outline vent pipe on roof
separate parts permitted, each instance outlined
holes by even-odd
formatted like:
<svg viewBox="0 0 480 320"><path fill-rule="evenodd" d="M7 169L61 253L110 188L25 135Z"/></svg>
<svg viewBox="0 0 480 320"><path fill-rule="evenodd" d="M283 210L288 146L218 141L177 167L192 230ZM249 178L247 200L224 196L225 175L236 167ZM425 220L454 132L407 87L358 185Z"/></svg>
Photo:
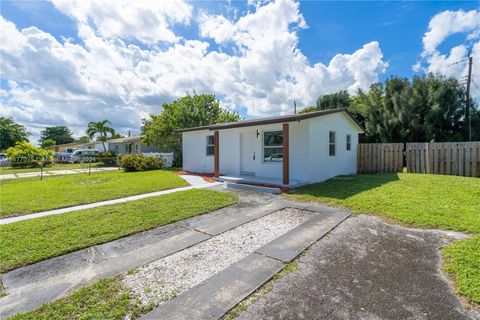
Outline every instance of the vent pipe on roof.
<svg viewBox="0 0 480 320"><path fill-rule="evenodd" d="M293 100L294 108L294 114L297 114L297 110L296 112L297 109L296 106L296 102L297 101Z"/></svg>

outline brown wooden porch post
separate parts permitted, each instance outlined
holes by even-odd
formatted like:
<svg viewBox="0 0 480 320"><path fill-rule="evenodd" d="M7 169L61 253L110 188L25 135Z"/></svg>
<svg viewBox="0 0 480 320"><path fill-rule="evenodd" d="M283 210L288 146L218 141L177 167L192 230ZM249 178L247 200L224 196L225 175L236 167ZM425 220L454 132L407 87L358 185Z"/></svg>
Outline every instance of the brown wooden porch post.
<svg viewBox="0 0 480 320"><path fill-rule="evenodd" d="M214 134L214 177L219 177L219 131L215 131Z"/></svg>
<svg viewBox="0 0 480 320"><path fill-rule="evenodd" d="M288 185L289 183L289 124L284 122L283 127L283 184Z"/></svg>

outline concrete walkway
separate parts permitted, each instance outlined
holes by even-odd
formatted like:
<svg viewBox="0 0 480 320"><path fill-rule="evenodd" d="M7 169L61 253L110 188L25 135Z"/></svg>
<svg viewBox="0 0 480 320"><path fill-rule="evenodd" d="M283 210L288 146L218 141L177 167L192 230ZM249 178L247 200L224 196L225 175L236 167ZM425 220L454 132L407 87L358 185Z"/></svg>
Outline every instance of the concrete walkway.
<svg viewBox="0 0 480 320"><path fill-rule="evenodd" d="M190 186L171 189L154 192L126 197L87 204L52 210L35 213L21 216L2 219L0 219L0 225L12 223L25 220L59 214L102 206L132 201L141 199L151 197L193 189L198 189L221 185L222 183L218 182L212 183L206 182L202 177L187 175L181 175L182 178L188 182Z"/></svg>
<svg viewBox="0 0 480 320"><path fill-rule="evenodd" d="M17 313L32 310L42 304L56 299L99 279L125 272L173 254L201 243L218 235L263 217L284 208L296 208L312 211L313 216L305 222L252 253L244 259L231 265L202 283L160 306L143 317L147 319L167 319L186 318L205 319L214 311L215 316L220 316L261 285L284 266L284 262L288 261L324 235L347 217L349 213L345 211L321 206L280 200L275 196L245 191L229 191L240 195L240 201L235 205L206 214L116 240L111 242L95 246L14 270L3 275L2 280L8 294L0 299L0 319ZM225 190L224 186L213 189Z"/></svg>
<svg viewBox="0 0 480 320"><path fill-rule="evenodd" d="M74 174L85 173L89 171L88 167L87 169L66 169L60 170L44 171L43 174L44 177L51 176L63 175ZM41 173L42 172L38 171L33 172L18 173L6 174L0 174L0 180L12 179L25 178L36 177L40 177ZM118 170L118 167L104 167L100 168L90 168L90 172L94 173L96 172L109 171Z"/></svg>

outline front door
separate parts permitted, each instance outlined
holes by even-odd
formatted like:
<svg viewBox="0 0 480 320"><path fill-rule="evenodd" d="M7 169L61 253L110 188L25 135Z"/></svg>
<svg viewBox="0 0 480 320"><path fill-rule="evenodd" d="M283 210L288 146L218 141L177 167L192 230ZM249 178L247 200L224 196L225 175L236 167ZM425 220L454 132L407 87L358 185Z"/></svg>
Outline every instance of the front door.
<svg viewBox="0 0 480 320"><path fill-rule="evenodd" d="M243 175L255 175L255 165L258 158L258 155L255 154L256 148L255 149L256 141L256 132L249 132L247 133L241 133L241 147L240 151L241 155L240 160L241 160L240 173Z"/></svg>

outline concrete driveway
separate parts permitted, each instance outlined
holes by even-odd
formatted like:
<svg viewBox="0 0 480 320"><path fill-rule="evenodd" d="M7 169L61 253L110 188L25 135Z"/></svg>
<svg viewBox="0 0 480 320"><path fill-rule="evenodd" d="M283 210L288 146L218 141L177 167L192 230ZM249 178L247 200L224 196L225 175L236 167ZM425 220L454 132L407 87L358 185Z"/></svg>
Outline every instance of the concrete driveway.
<svg viewBox="0 0 480 320"><path fill-rule="evenodd" d="M273 289L239 315L239 319L425 319L443 319L447 320L480 319L478 311L468 310L462 306L458 297L453 294L452 288L440 270L440 247L447 244L447 238L463 236L461 234L410 229L388 224L374 217L364 216L355 216L346 220L330 233L312 246L299 260L299 270L288 274L273 285Z"/></svg>

